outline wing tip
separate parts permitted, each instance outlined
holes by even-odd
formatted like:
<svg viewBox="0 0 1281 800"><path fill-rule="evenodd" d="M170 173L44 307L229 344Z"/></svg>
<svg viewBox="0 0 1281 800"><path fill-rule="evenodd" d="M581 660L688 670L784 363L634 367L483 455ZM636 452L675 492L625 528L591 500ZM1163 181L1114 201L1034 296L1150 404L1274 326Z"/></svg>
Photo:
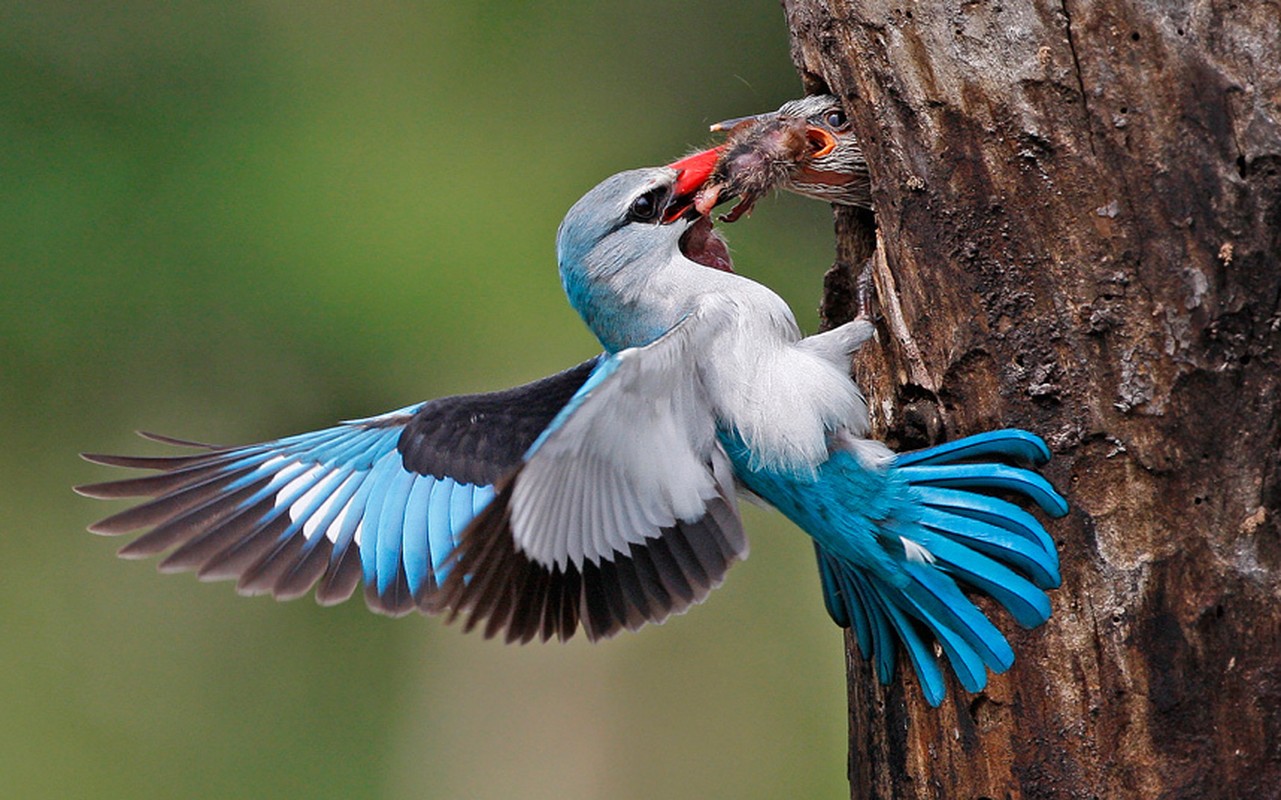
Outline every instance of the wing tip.
<svg viewBox="0 0 1281 800"><path fill-rule="evenodd" d="M178 438L143 430L134 430L135 435L146 440L162 444L180 447L202 449L211 451L222 449L220 446Z"/></svg>
<svg viewBox="0 0 1281 800"><path fill-rule="evenodd" d="M86 452L80 452L79 457L85 461L96 465L116 467L117 466L130 466L127 464L121 463L121 459L128 458L109 454Z"/></svg>
<svg viewBox="0 0 1281 800"><path fill-rule="evenodd" d="M71 487L72 491L80 496L92 499L112 499L113 495L107 494L105 488L108 482L95 483L75 485Z"/></svg>
<svg viewBox="0 0 1281 800"><path fill-rule="evenodd" d="M114 530L102 524L106 520L102 520L89 524L85 529L90 533L100 536L116 536L121 534L121 531Z"/></svg>
<svg viewBox="0 0 1281 800"><path fill-rule="evenodd" d="M126 511L120 514L113 515L90 524L86 529L91 533L103 536L120 536L138 530L138 526L121 520Z"/></svg>

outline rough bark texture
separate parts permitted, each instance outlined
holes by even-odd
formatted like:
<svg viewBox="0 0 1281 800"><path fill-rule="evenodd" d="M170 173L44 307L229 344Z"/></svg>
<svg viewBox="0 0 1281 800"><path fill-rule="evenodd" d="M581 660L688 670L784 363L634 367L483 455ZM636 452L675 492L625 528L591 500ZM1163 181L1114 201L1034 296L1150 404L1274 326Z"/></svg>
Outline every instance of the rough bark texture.
<svg viewBox="0 0 1281 800"><path fill-rule="evenodd" d="M955 685L941 710L928 709L909 675L883 689L855 650L849 658L852 795L890 798L1275 798L1281 795L1281 332L1281 8L1277 3L1100 0L918 3L899 0L784 0L797 63L810 87L841 95L870 162L883 258L877 268L882 346L858 367L889 441L909 447L1001 426L1020 425L1045 435L1057 456L1046 472L1075 508L1070 518L1049 524L1064 557L1064 586L1052 594L1055 613L1049 624L1029 633L1000 618L1015 645L1017 664L977 697ZM852 314L846 294L869 239L855 215L838 212L838 261L828 279L824 316L834 323Z"/></svg>

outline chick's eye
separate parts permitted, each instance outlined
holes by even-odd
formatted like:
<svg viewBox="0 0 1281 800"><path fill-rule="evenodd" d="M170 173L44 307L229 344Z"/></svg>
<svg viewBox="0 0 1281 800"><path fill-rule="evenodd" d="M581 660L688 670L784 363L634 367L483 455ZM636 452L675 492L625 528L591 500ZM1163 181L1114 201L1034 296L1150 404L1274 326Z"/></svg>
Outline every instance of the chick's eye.
<svg viewBox="0 0 1281 800"><path fill-rule="evenodd" d="M657 189L637 197L632 203L629 209L629 218L635 221L646 222L653 220L658 214L660 204Z"/></svg>
<svg viewBox="0 0 1281 800"><path fill-rule="evenodd" d="M825 113L825 123L834 128L839 128L845 125L847 121L846 117L843 111L839 109L832 109Z"/></svg>

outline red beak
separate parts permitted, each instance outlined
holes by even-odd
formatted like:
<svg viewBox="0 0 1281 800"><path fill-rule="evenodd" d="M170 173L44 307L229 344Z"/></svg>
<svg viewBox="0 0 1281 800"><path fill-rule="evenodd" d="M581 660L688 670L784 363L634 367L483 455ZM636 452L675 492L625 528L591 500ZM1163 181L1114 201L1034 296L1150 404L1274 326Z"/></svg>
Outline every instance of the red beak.
<svg viewBox="0 0 1281 800"><path fill-rule="evenodd" d="M677 170L678 174L673 191L673 199L664 220L670 222L678 217L690 208L693 194L703 186L710 177L720 156L725 149L723 145L689 155L670 164L670 168Z"/></svg>
<svg viewBox="0 0 1281 800"><path fill-rule="evenodd" d="M716 163L724 149L724 146L718 146L685 157L668 165L671 168L677 170L679 174L674 188L677 195L686 195L698 189L705 183L712 173Z"/></svg>

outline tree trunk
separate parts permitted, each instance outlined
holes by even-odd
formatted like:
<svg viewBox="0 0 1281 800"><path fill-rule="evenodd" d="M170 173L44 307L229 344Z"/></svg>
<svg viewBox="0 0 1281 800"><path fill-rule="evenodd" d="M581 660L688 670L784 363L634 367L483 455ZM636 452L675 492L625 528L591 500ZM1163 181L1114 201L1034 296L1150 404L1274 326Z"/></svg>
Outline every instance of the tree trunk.
<svg viewBox="0 0 1281 800"><path fill-rule="evenodd" d="M882 346L858 364L859 376L889 442L907 448L997 427L1018 425L1045 435L1056 455L1045 472L1074 506L1071 517L1048 524L1060 547L1064 576L1048 625L1026 632L998 614L1018 654L1015 666L980 695L968 695L953 681L943 708L928 709L906 668L892 686L882 688L849 640L850 774L853 797L914 798L1281 798L1281 430L1281 7L1275 2L1100 0L925 3L842 0L784 0L796 59L810 90L830 90L842 98L870 163L881 251L874 260ZM851 274L870 246L866 211L838 213L838 261L827 281L824 314L831 323L851 316Z"/></svg>

